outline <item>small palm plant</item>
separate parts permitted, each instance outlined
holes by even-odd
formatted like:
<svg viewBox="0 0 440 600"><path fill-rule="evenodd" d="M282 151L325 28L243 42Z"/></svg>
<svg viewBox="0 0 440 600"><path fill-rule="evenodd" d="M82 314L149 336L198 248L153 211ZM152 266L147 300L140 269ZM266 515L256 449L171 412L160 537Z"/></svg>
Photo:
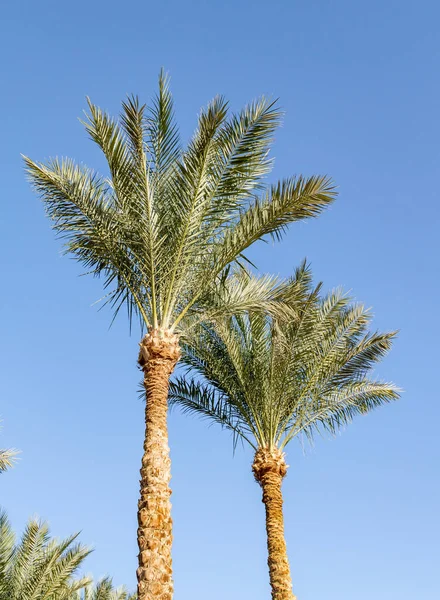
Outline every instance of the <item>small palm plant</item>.
<svg viewBox="0 0 440 600"><path fill-rule="evenodd" d="M16 460L17 455L19 452L14 449L0 449L0 473L4 472L13 466Z"/></svg>
<svg viewBox="0 0 440 600"><path fill-rule="evenodd" d="M75 573L89 553L89 549L75 542L77 535L71 536L63 540L50 539L48 525L31 519L27 525L20 541L16 543L15 536L5 513L0 511L0 600L70 600L75 593L89 583L89 578L81 578L75 579Z"/></svg>
<svg viewBox="0 0 440 600"><path fill-rule="evenodd" d="M12 467L16 459L17 451L10 449L0 450L0 473L5 471Z"/></svg>
<svg viewBox="0 0 440 600"><path fill-rule="evenodd" d="M269 309L279 291L272 277L250 278L236 273L235 267L244 261L243 253L256 241L268 235L279 237L289 223L318 215L336 197L334 188L329 178L319 176L290 178L273 185L262 185L273 164L268 155L273 135L280 121L280 112L274 104L264 99L254 102L238 114L229 115L227 102L221 97L214 99L200 115L196 132L186 148L181 147L173 115L173 103L166 77L161 73L158 94L149 110L133 96L124 102L120 122L115 121L90 102L86 130L103 152L109 166L109 175L103 176L68 159L41 164L25 158L27 171L36 190L42 197L55 229L66 241L66 251L72 253L94 276L103 276L109 292L106 298L116 313L125 305L130 319L136 314L147 333L141 343L139 363L144 372L146 396L146 430L141 471L141 495L138 508L139 567L137 572L139 600L155 598L171 600L173 592L171 552L172 530L169 481L171 477L167 427L167 396L169 379L181 354L180 345L200 321L208 323L243 310Z"/></svg>
<svg viewBox="0 0 440 600"><path fill-rule="evenodd" d="M232 431L236 441L239 437L249 443L255 452L252 468L255 478L262 488L262 500L265 505L269 571L273 600L294 600L284 533L281 484L287 472L284 450L293 438L304 435L310 438L321 429L333 432L350 422L355 415L364 414L376 407L399 397L395 385L372 380L368 375L371 367L389 351L395 333L367 333L371 315L361 304L352 304L340 291L332 292L324 298L319 298L319 289L311 290L311 274L304 264L296 273L294 283L303 290L302 300L294 305L296 318L288 322L280 322L268 316L256 313L235 316L213 326L200 327L197 341L183 347L183 359L197 379L178 378L170 386L170 404L179 406L185 411L205 416Z"/></svg>
<svg viewBox="0 0 440 600"><path fill-rule="evenodd" d="M81 590L74 593L68 600L136 600L136 595L128 593L125 588L119 588L115 589L110 578L104 578L95 585L91 583Z"/></svg>

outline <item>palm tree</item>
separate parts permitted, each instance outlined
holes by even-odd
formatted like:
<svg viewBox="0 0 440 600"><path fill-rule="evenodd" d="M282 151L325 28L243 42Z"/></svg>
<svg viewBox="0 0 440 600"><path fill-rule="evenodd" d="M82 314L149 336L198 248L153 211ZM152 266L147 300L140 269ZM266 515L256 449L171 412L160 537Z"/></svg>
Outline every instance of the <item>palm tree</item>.
<svg viewBox="0 0 440 600"><path fill-rule="evenodd" d="M0 511L0 600L70 600L75 593L89 583L89 578L74 579L75 573L91 550L78 543L74 543L78 534L69 537L63 540L58 540L50 538L48 526L33 519L29 521L20 541L16 543L15 536L5 513Z"/></svg>
<svg viewBox="0 0 440 600"><path fill-rule="evenodd" d="M74 593L68 600L136 600L136 594L130 595L125 588L121 588L115 589L110 578L105 578L94 585L91 583L81 590Z"/></svg>
<svg viewBox="0 0 440 600"><path fill-rule="evenodd" d="M303 291L303 300L295 305L296 319L282 322L253 312L219 321L213 326L201 326L198 338L183 347L183 360L197 378L179 377L170 387L170 404L182 406L183 410L207 417L232 431L236 442L239 437L249 443L255 452L252 468L256 480L262 488L262 500L265 505L269 571L273 600L294 600L284 533L281 485L287 471L284 449L293 438L304 435L310 438L321 429L333 432L350 422L355 415L364 414L376 407L398 398L398 390L391 384L372 380L368 375L371 367L389 351L395 333L368 333L367 328L371 318L369 312L360 304L350 304L350 300L338 290L323 298L319 298L319 288L312 291L310 272L304 264L297 270L294 280Z"/></svg>
<svg viewBox="0 0 440 600"><path fill-rule="evenodd" d="M0 449L0 473L4 472L13 466L14 462L16 461L16 457L18 453L18 451L14 449Z"/></svg>
<svg viewBox="0 0 440 600"><path fill-rule="evenodd" d="M272 163L268 156L270 145L281 116L275 104L264 99L252 103L238 114L229 115L227 101L218 96L200 113L196 131L185 150L180 145L167 78L162 72L159 79L159 91L149 110L133 96L123 102L120 120L114 120L89 101L89 112L85 125L88 134L104 153L109 169L109 176L103 176L68 159L37 163L25 157L27 172L36 191L41 195L56 232L66 240L66 249L94 275L104 277L104 285L109 291L105 299L117 313L123 305L127 308L129 318L137 317L146 333L140 344L139 364L143 371L146 394L146 429L141 471L141 487L138 515L139 568L137 572L139 600L171 600L173 592L171 552L172 534L170 491L170 464L167 427L167 396L169 379L181 354L180 344L199 322L214 322L217 318L244 310L270 307L280 291L272 277L250 278L239 269L247 260L242 254L256 241L266 236L280 237L289 223L318 215L336 197L334 188L329 178L319 176L290 178L273 185L263 185L263 178L269 173Z"/></svg>

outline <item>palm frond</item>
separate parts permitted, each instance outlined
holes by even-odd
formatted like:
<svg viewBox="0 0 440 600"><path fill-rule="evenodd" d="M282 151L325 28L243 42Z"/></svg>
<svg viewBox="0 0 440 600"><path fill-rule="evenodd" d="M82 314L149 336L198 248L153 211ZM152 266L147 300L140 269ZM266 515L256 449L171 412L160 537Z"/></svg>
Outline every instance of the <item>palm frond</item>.
<svg viewBox="0 0 440 600"><path fill-rule="evenodd" d="M178 405L184 413L195 413L200 416L208 418L233 432L235 441L238 436L244 439L253 446L251 439L249 428L244 426L239 417L233 404L227 401L227 399L211 387L208 386L194 380L187 380L184 378L177 378L170 383L169 394L169 406L172 407Z"/></svg>
<svg viewBox="0 0 440 600"><path fill-rule="evenodd" d="M15 540L15 535L12 529L6 513L2 510L0 510L0 593L2 598L5 591L4 583L5 585L5 574L14 552Z"/></svg>
<svg viewBox="0 0 440 600"><path fill-rule="evenodd" d="M214 139L217 132L226 117L227 111L227 102L221 97L216 97L199 116L198 129L194 135L177 168L177 177L174 183L175 193L172 204L175 215L173 237L168 246L168 251L173 255L171 259L173 266L170 273L170 278L164 308L164 318L169 320L176 298L180 295L188 277L188 268L193 269L193 261L200 246L200 238L203 233L203 224L209 204L212 162L216 156L216 152Z"/></svg>
<svg viewBox="0 0 440 600"><path fill-rule="evenodd" d="M272 160L268 155L275 131L280 124L282 114L275 102L269 101L264 97L247 106L238 114L233 116L223 125L217 137L219 161L216 171L216 180L215 184L216 196L219 200L213 207L218 211L220 202L234 209L238 207L240 202L256 189L264 176L269 173L272 167Z"/></svg>
<svg viewBox="0 0 440 600"><path fill-rule="evenodd" d="M281 449L294 437L304 432L310 440L313 435L314 431L318 431L322 428L334 434L340 429L350 423L356 415L363 415L382 405L398 399L400 395L400 391L398 387L391 383L377 382L366 379L365 380L350 382L333 391L322 398L318 398L312 403L302 421L297 419L294 427L288 432L281 445Z"/></svg>
<svg viewBox="0 0 440 600"><path fill-rule="evenodd" d="M149 288L148 275L149 271L144 260L140 266L136 254L127 248L133 248L140 254L139 245L131 242L133 231L128 225L123 213L116 208L114 196L102 179L88 169L79 167L69 160L53 160L47 165L41 165L24 156L28 174L36 191L40 194L45 204L47 213L53 222L53 228L61 238L65 240L65 251L71 253L91 272L96 276L105 275L104 288L108 287L116 282L115 288L108 301L121 300L115 304L118 310L123 303L127 303L131 312L141 315L148 326L149 322L145 307L145 290Z"/></svg>
<svg viewBox="0 0 440 600"><path fill-rule="evenodd" d="M149 111L149 115L147 121L147 131L152 162L151 168L157 175L157 180L159 184L164 177L181 156L181 152L178 128L174 120L174 109L173 100L169 86L169 78L162 69L159 76L159 81L158 92Z"/></svg>
<svg viewBox="0 0 440 600"><path fill-rule="evenodd" d="M127 139L118 122L104 112L87 98L88 105L90 113L86 115L86 119L83 123L89 136L100 148L104 154L109 167L111 178L107 183L115 190L115 199L119 207L123 209L130 208L132 201L132 195L135 190L136 180L133 176L135 172L135 166L132 160L132 155L130 151L132 144L127 143Z"/></svg>
<svg viewBox="0 0 440 600"><path fill-rule="evenodd" d="M289 293L287 288L289 284L272 275L255 276L243 268L239 268L233 272L229 270L211 286L207 293L197 299L197 311L191 311L191 320L187 319L185 330L183 337L190 335L192 328L202 322L211 323L249 311L265 311L270 314L281 315L289 314L285 300L285 296ZM188 301L187 310L192 308L194 299ZM181 314L183 319L186 313L184 308ZM176 326L181 321L177 319Z"/></svg>
<svg viewBox="0 0 440 600"><path fill-rule="evenodd" d="M334 201L336 194L334 186L328 177L313 176L307 179L302 177L283 181L272 187L268 193L262 198L257 199L246 209L242 211L235 225L228 228L220 246L218 262L226 265L255 242L269 235L279 240L289 224L293 222L316 216L330 204Z"/></svg>

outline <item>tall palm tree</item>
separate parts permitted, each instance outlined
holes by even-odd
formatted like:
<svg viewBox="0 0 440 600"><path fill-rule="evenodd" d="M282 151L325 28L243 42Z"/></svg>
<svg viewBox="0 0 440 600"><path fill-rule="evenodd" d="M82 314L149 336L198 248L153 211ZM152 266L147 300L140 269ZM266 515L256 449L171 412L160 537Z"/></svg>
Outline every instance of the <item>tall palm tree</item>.
<svg viewBox="0 0 440 600"><path fill-rule="evenodd" d="M170 404L182 406L183 410L207 417L232 431L236 441L239 437L249 443L255 452L252 468L256 480L262 488L262 499L265 506L269 572L273 600L294 600L284 533L281 485L287 471L284 449L293 438L304 435L311 438L314 432L323 429L333 432L350 422L355 415L367 413L371 409L398 398L398 391L393 384L372 380L368 372L389 350L395 333L368 333L367 328L371 318L369 313L361 304L353 304L338 290L320 299L318 288L312 291L310 273L304 263L293 278L304 291L302 303L295 305L296 319L280 322L262 314L251 313L226 319L211 326L201 326L198 338L183 347L183 360L197 378L180 377L170 386Z"/></svg>
<svg viewBox="0 0 440 600"><path fill-rule="evenodd" d="M128 593L125 588L119 588L115 589L110 578L105 578L94 585L91 583L81 590L73 593L69 600L136 600L136 595Z"/></svg>
<svg viewBox="0 0 440 600"><path fill-rule="evenodd" d="M30 520L25 529L20 541L16 543L13 531L5 513L0 511L0 600L70 600L75 593L89 583L89 578L81 578L75 579L75 573L91 550L75 542L77 535L73 535L63 540L57 540L50 537L47 524L38 522L34 519Z"/></svg>
<svg viewBox="0 0 440 600"><path fill-rule="evenodd" d="M334 188L329 178L319 176L290 178L273 185L264 185L263 179L271 169L272 161L267 154L281 115L275 104L263 98L249 105L238 114L229 114L227 101L218 96L200 113L196 132L184 150L181 146L173 114L173 103L166 76L162 73L159 79L159 92L149 109L132 96L123 103L120 121L114 120L89 101L89 113L84 126L91 138L104 152L110 174L103 176L68 159L37 163L25 157L27 172L36 190L44 201L55 230L66 240L66 252L72 253L94 276L104 276L104 287L110 290L105 298L116 314L125 304L130 318L137 316L146 332L140 344L139 365L143 369L146 394L146 429L141 471L141 490L138 511L139 568L137 572L139 600L171 600L173 592L171 552L172 532L170 493L170 464L167 428L167 396L169 379L181 354L179 340L185 340L198 322L213 322L224 315L255 308L268 308L277 298L279 289L272 277L251 278L236 269L245 264L244 252L256 241L266 236L280 237L289 223L318 215L336 197Z"/></svg>

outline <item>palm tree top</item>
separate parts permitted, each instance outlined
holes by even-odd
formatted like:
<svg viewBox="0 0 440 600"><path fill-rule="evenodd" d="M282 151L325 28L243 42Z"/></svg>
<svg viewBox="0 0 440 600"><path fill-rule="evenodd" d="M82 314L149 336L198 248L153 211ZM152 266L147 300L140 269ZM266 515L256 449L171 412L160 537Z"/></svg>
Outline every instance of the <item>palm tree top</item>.
<svg viewBox="0 0 440 600"><path fill-rule="evenodd" d="M231 313L265 306L272 301L276 284L274 278L261 278L249 286L249 278L233 277L225 284L227 270L246 263L244 254L252 243L267 236L280 237L289 223L317 215L334 200L336 192L331 180L327 176L295 177L270 185L264 181L272 166L269 150L282 115L275 103L263 98L250 104L237 114L231 114L224 97L216 97L199 115L197 129L185 149L181 145L167 76L162 72L159 78L159 90L149 108L133 96L122 103L122 113L117 121L88 100L89 112L84 124L89 136L102 149L108 164L109 173L103 176L69 159L53 159L44 164L24 157L27 172L34 187L41 196L57 233L64 239L66 252L71 253L95 276L103 276L107 293L103 300L112 306L115 314L125 305L131 320L135 314L146 328L184 332L202 320L211 320L218 309L218 298L223 297L225 311Z"/></svg>
<svg viewBox="0 0 440 600"><path fill-rule="evenodd" d="M191 344L182 345L183 361L194 375L192 379L180 377L170 384L170 405L179 405L185 412L193 412L212 419L233 432L236 440L241 437L255 449L282 450L290 440L303 434L309 438L322 429L334 432L351 421L356 414L364 414L374 408L399 397L399 391L393 384L371 379L372 367L389 351L396 332L380 333L367 331L372 315L361 304L351 303L350 298L340 290L333 291L322 298L318 288L312 289L310 269L304 263L295 273L297 299L295 304L296 318L282 322L260 313L250 313L225 319L214 326L202 326Z"/></svg>

